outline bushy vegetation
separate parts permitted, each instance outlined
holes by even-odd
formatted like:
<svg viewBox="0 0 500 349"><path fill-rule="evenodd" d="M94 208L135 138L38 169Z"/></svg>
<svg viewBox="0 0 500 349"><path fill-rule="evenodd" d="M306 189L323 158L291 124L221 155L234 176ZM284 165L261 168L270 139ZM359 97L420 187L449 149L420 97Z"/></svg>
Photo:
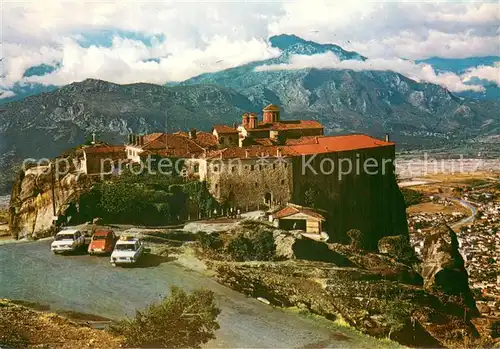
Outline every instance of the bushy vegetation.
<svg viewBox="0 0 500 349"><path fill-rule="evenodd" d="M264 261L273 260L275 255L276 247L272 231L267 225L260 223L252 225L255 229L249 229L248 224L244 223L234 231L230 231L226 234L222 235L217 233L210 234L204 233L200 233L199 238L200 245L205 252L216 258L228 258L234 261L252 261L257 260Z"/></svg>
<svg viewBox="0 0 500 349"><path fill-rule="evenodd" d="M418 191L412 189L406 188L401 188L401 191L404 197L404 199L406 207L413 206L411 205L416 205L424 201L425 197L424 194Z"/></svg>
<svg viewBox="0 0 500 349"><path fill-rule="evenodd" d="M87 221L99 217L108 222L153 225L170 224L187 218L188 213L205 216L218 205L207 189L205 183L197 181L187 181L183 178L176 176L154 175L143 174L139 175L125 174L114 179L96 184L91 191L81 196L79 204L79 211L80 221Z"/></svg>
<svg viewBox="0 0 500 349"><path fill-rule="evenodd" d="M464 179L463 183L471 187L476 187L486 185L490 183L487 179L473 178L465 180Z"/></svg>
<svg viewBox="0 0 500 349"><path fill-rule="evenodd" d="M391 338L392 333L397 332L403 330L405 326L411 318L411 316L414 310L415 306L411 303L405 300L396 299L391 301L386 301L384 305L384 317L389 328L388 338Z"/></svg>
<svg viewBox="0 0 500 349"><path fill-rule="evenodd" d="M198 234L198 239L202 248L206 250L213 250L217 251L223 248L224 247L224 243L219 234L216 233L212 234L202 232Z"/></svg>
<svg viewBox="0 0 500 349"><path fill-rule="evenodd" d="M170 296L164 298L161 303L149 305L145 311L137 311L134 319L121 321L117 324L112 326L109 330L114 334L124 336L126 347L157 348L199 348L210 340L215 338L214 332L220 328L216 320L221 311L216 305L213 291L204 289L196 290L188 294L184 291L176 287L172 287Z"/></svg>

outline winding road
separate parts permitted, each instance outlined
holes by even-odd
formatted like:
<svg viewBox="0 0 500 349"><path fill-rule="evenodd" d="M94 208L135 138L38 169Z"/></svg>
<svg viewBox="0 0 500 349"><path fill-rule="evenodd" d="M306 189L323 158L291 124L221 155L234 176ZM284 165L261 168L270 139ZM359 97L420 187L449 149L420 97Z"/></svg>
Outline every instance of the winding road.
<svg viewBox="0 0 500 349"><path fill-rule="evenodd" d="M196 272L188 270L172 262L166 262L153 267L141 268L112 268L107 257L93 257L86 255L61 256L52 254L49 249L50 240L0 245L0 298L19 299L48 305L55 310L69 310L98 315L114 319L135 315L135 308L142 309L150 303L161 299L168 291L170 285L176 285L188 290L201 287L209 288L215 292L218 304L222 311L219 317L220 329L217 333L217 339L209 343L207 347L271 348L309 348L313 347L332 348L344 348L348 347L365 348L381 347L381 342L359 334L348 328L334 327L330 321L316 317L303 316L293 312L271 307L251 298L247 297L219 284L213 280Z"/></svg>
<svg viewBox="0 0 500 349"><path fill-rule="evenodd" d="M468 202L462 199L458 198L453 198L452 200L467 208L470 212L469 216L463 219L452 225L452 228L456 228L461 226L464 225L473 223L475 219L477 213L477 209L475 206Z"/></svg>

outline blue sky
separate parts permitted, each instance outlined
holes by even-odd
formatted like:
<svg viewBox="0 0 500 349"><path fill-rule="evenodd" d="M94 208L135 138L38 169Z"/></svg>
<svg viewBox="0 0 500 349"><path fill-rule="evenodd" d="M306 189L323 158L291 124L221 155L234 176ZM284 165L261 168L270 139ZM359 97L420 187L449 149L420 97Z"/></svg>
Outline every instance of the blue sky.
<svg viewBox="0 0 500 349"><path fill-rule="evenodd" d="M59 86L90 77L121 83L144 82L163 84L170 81L180 81L205 72L211 72L277 56L281 53L269 45L268 39L271 35L288 33L321 43L333 43L371 58L380 69L394 69L415 79L438 83L453 90L463 89L465 81L477 78L498 83L499 67L477 67L476 71L456 73L431 71L425 64L401 63L400 57L416 60L434 57L457 58L500 55L500 7L496 2L472 1L409 2L359 1L313 1L181 2L177 1L103 2L14 1L4 0L2 11L2 75L0 91L9 91L14 85L34 83ZM327 55L311 58L295 57L291 65L280 68L294 69L298 66L336 66ZM356 69L368 69L362 66Z"/></svg>

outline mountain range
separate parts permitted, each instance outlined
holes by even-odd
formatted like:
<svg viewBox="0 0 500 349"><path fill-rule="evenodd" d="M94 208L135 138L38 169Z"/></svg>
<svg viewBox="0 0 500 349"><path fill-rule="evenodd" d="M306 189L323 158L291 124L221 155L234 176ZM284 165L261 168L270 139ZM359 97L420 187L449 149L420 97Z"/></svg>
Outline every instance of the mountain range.
<svg viewBox="0 0 500 349"><path fill-rule="evenodd" d="M0 193L9 190L16 166L25 158L52 157L71 147L82 143L94 132L104 141L122 143L129 132L145 133L167 129L173 131L191 128L208 129L215 123L228 123L239 122L242 113L247 111L258 112L269 102L282 106L283 118L314 119L324 123L326 132L331 134L361 132L380 137L389 132L400 148L426 148L472 142L476 146L479 139L487 143L490 138L500 134L499 109L500 105L497 100L482 100L460 97L437 85L426 83L419 83L391 71L358 71L308 68L304 69L255 71L259 66L288 63L292 54L308 55L331 52L341 60L366 60L361 54L347 51L336 45L323 45L291 35L281 35L270 38L271 44L283 52L279 57L256 62L217 72L204 74L175 85L162 86L144 83L121 85L94 79L90 79L0 105Z"/></svg>

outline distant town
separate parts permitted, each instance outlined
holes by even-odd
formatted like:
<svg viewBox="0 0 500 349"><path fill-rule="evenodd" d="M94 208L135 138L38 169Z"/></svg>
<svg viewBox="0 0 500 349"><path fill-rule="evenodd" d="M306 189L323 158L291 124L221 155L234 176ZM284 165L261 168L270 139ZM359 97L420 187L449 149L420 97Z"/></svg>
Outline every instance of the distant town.
<svg viewBox="0 0 500 349"><path fill-rule="evenodd" d="M456 230L460 248L460 252L464 258L469 277L470 286L476 296L480 311L492 316L500 316L500 274L498 268L499 263L500 229L500 180L498 174L491 173L482 174L442 175L433 177L439 180L411 188L424 193L424 203L408 208L408 218L411 241L417 253L421 253L424 236L434 227L444 221Z"/></svg>

